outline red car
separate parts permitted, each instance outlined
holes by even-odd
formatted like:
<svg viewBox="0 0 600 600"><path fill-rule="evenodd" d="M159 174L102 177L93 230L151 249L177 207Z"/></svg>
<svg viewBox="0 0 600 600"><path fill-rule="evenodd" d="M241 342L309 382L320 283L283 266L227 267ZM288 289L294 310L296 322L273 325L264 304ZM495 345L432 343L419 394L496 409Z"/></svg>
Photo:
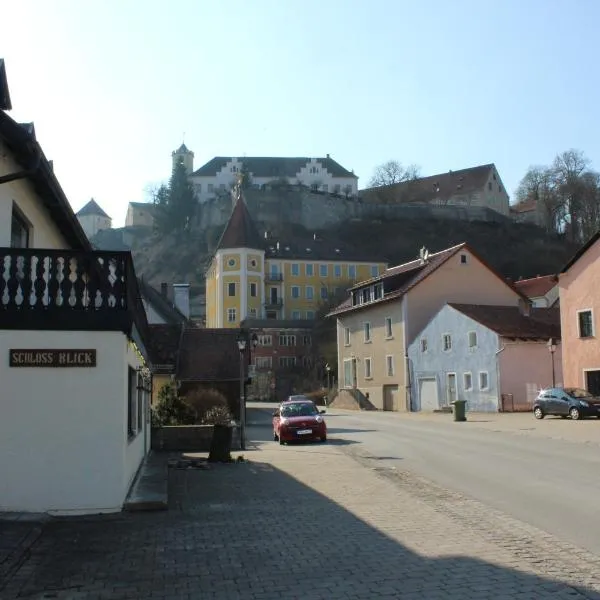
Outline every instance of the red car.
<svg viewBox="0 0 600 600"><path fill-rule="evenodd" d="M321 416L326 411L319 411L314 403L308 400L300 400L284 402L281 405L273 414L273 438L281 444L292 441L303 440L317 440L325 442L327 438L327 430L324 418Z"/></svg>

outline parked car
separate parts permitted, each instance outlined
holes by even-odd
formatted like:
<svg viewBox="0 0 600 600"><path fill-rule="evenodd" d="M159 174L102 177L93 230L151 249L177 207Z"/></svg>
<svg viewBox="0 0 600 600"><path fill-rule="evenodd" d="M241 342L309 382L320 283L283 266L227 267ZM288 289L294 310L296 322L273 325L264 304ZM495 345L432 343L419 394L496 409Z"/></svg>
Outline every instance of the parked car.
<svg viewBox="0 0 600 600"><path fill-rule="evenodd" d="M584 417L591 416L600 417L600 398L594 396L589 392L583 389L577 388L551 388L540 391L533 405L533 414L538 419L542 419L547 415L553 415L560 416L564 418L569 417L574 420L578 420Z"/></svg>
<svg viewBox="0 0 600 600"><path fill-rule="evenodd" d="M309 399L283 402L280 406L273 414L273 438L281 444L291 441L308 440L314 441L316 440L324 442L327 440L327 429L325 421L322 415L326 411L319 411L314 403Z"/></svg>

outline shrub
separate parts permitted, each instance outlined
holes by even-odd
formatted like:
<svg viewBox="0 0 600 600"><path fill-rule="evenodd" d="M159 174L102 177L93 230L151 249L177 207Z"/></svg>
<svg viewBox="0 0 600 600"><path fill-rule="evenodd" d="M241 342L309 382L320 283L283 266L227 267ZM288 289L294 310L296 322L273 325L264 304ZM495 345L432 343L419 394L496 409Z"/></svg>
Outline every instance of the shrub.
<svg viewBox="0 0 600 600"><path fill-rule="evenodd" d="M152 407L151 418L152 416L152 424L159 427L177 425L187 425L195 423L197 418L195 410L183 398L178 395L176 384L172 381L162 386L158 394L158 401L155 407Z"/></svg>
<svg viewBox="0 0 600 600"><path fill-rule="evenodd" d="M216 405L210 408L205 414L203 420L203 424L216 425L227 425L231 422L233 417L227 406Z"/></svg>
<svg viewBox="0 0 600 600"><path fill-rule="evenodd" d="M229 413L228 401L222 393L215 389L198 389L189 393L186 398L187 403L193 408L196 413L197 423L205 423L209 412L212 409L216 408ZM214 412L212 413L213 417L218 413Z"/></svg>

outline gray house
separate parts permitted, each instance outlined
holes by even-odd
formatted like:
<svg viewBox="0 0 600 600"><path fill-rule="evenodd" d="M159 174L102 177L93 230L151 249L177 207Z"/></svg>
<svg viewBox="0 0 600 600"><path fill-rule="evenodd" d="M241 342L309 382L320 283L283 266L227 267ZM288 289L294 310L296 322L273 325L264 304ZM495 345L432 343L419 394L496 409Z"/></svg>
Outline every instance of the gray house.
<svg viewBox="0 0 600 600"><path fill-rule="evenodd" d="M408 349L412 410L434 410L447 406L456 399L467 400L467 410L484 412L528 410L539 389L562 381L562 361L560 343L560 315L557 308L526 308L511 306L489 306L462 304L446 304L432 319L410 345Z"/></svg>

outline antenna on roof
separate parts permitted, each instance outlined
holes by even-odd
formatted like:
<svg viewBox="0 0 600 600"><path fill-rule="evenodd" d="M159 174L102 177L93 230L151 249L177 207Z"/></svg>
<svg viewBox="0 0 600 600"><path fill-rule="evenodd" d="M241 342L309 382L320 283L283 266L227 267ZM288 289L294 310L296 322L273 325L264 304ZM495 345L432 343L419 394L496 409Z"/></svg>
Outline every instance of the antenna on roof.
<svg viewBox="0 0 600 600"><path fill-rule="evenodd" d="M420 250L419 255L421 264L425 264L427 261L429 256L429 252L424 245Z"/></svg>

